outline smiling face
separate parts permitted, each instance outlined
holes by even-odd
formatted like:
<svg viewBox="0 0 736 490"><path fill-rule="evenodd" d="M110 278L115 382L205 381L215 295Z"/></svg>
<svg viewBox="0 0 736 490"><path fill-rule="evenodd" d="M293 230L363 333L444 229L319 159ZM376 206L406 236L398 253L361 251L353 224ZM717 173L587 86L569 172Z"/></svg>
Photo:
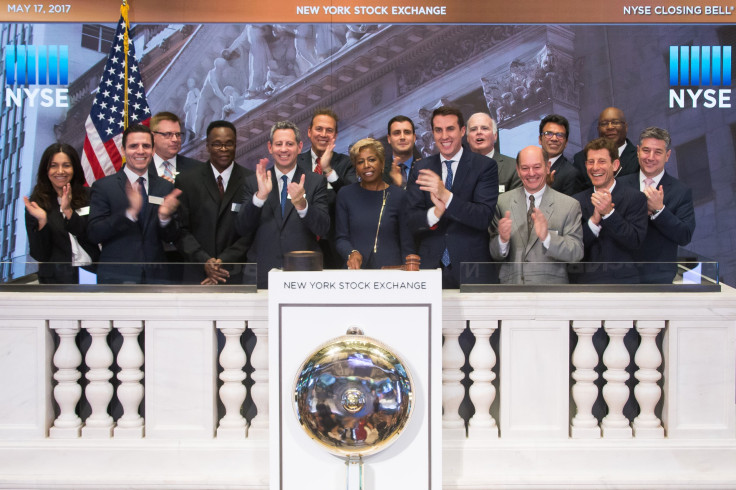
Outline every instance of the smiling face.
<svg viewBox="0 0 736 490"><path fill-rule="evenodd" d="M294 131L290 129L279 129L273 132L273 141L268 141L268 148L269 152L273 157L275 167L281 172L285 174L292 170L296 164L297 157L303 146L301 142L297 143Z"/></svg>
<svg viewBox="0 0 736 490"><path fill-rule="evenodd" d="M598 128L599 136L614 142L617 147L619 147L625 142L627 135L627 126L624 114L620 109L611 107L606 109L600 114L598 122Z"/></svg>
<svg viewBox="0 0 736 490"><path fill-rule="evenodd" d="M151 129L154 133L154 149L155 153L165 160L171 159L178 154L181 149L182 142L181 133L181 128L180 124L174 121L166 120L161 120L156 127ZM167 138L167 135L172 136Z"/></svg>
<svg viewBox="0 0 736 490"><path fill-rule="evenodd" d="M210 161L215 168L221 173L230 166L234 159L236 148L236 140L235 133L229 127L214 127L207 136L207 147L210 157Z"/></svg>
<svg viewBox="0 0 736 490"><path fill-rule="evenodd" d="M392 124L387 140L392 149L393 155L403 158L407 158L413 154L414 146L416 139L414 129L409 121L397 121Z"/></svg>
<svg viewBox="0 0 736 490"><path fill-rule="evenodd" d="M61 152L54 154L48 166L48 177L54 189L58 195L62 194L63 187L71 182L74 172L72 163L69 157L66 153Z"/></svg>
<svg viewBox="0 0 736 490"><path fill-rule="evenodd" d="M554 158L562 153L566 147L567 139L565 127L559 124L551 122L547 122L542 129L542 134L539 138L539 141L548 159ZM549 133L546 135L543 133Z"/></svg>
<svg viewBox="0 0 736 490"><path fill-rule="evenodd" d="M337 133L336 128L337 125L335 120L331 116L325 115L318 115L313 118L312 124L308 130L308 137L310 140L315 154L319 156L323 154L327 147L335 138Z"/></svg>
<svg viewBox="0 0 736 490"><path fill-rule="evenodd" d="M126 162L126 166L137 175L144 176L146 173L153 154L153 141L150 133L142 132L132 132L127 136L124 151Z"/></svg>
<svg viewBox="0 0 736 490"><path fill-rule="evenodd" d="M491 118L486 114L478 113L471 116L468 120L467 127L468 136L467 140L470 147L473 152L485 155L491 152L496 141L496 136L493 131L493 124Z"/></svg>
<svg viewBox="0 0 736 490"><path fill-rule="evenodd" d="M462 139L465 134L465 127L460 127L458 117L454 115L436 115L433 120L433 134L436 146L440 151L441 156L446 160L452 158L460 149L462 145Z"/></svg>
<svg viewBox="0 0 736 490"><path fill-rule="evenodd" d="M609 189L613 183L615 176L620 164L618 159L612 161L610 153L607 149L601 149L597 150L589 150L587 154L586 165L587 173L596 189Z"/></svg>
<svg viewBox="0 0 736 490"><path fill-rule="evenodd" d="M667 150L665 141L654 138L644 138L637 148L637 152L641 171L647 177L652 178L664 171L665 165L669 159L672 150Z"/></svg>
<svg viewBox="0 0 736 490"><path fill-rule="evenodd" d="M363 148L360 152L355 161L355 166L356 174L364 187L373 187L382 181L382 176L384 164L374 150L370 148Z"/></svg>
<svg viewBox="0 0 736 490"><path fill-rule="evenodd" d="M546 179L549 172L549 164L545 159L541 148L533 146L522 149L519 155L519 159L517 162L517 171L524 187L527 192L534 194L543 189L546 184Z"/></svg>

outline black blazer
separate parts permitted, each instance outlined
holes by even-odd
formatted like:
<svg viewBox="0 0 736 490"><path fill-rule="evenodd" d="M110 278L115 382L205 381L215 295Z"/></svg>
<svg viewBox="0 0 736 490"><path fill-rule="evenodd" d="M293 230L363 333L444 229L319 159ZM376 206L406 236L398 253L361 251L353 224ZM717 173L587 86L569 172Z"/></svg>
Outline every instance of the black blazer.
<svg viewBox="0 0 736 490"><path fill-rule="evenodd" d="M161 227L158 218L158 205L150 201L151 198L163 198L173 190L173 184L159 177L148 174L150 179L148 193L150 202L146 203L145 214L137 223L128 219L125 212L129 204L125 188L128 178L122 169L117 173L98 180L92 185L88 237L92 241L101 244L100 263L98 267L98 283L167 283L170 276L168 268L161 263L166 262L162 241L173 242L178 238L179 230L175 216L166 227ZM130 263L123 265L115 265L110 263Z"/></svg>
<svg viewBox="0 0 736 490"><path fill-rule="evenodd" d="M199 284L206 276L202 264L211 258L218 258L227 263L241 263L246 261L248 237L237 234L235 230L237 215L244 197L246 177L254 172L235 163L225 192L221 200L211 165L207 163L187 172L180 174L176 180L176 187L182 190L178 215L181 234L176 244L177 248L189 262L196 262L196 266L185 266L183 279L185 283ZM226 266L231 275L226 284L242 284L242 266Z"/></svg>
<svg viewBox="0 0 736 490"><path fill-rule="evenodd" d="M562 154L551 167L550 172L555 171L554 179L550 186L557 191L567 195L572 196L581 190L579 187L578 176L578 172L570 161Z"/></svg>
<svg viewBox="0 0 736 490"><path fill-rule="evenodd" d="M327 191L324 177L312 172L305 172L297 166L293 180L298 182L305 174L305 190L308 206L307 215L301 219L289 199L286 203L284 216L281 215L280 196L274 170L271 167L272 190L262 208L255 206L252 199L258 189L256 174L246 178L244 200L236 222L236 230L240 235L249 236L251 245L247 253L247 261L257 263L257 276L258 288L264 289L268 287L268 272L273 268L281 268L283 264L283 255L288 252L300 250L320 251L317 236L324 236L330 229L330 220L327 207Z"/></svg>
<svg viewBox="0 0 736 490"><path fill-rule="evenodd" d="M177 174L181 174L188 171L199 168L204 167L205 163L201 161L191 158L185 156L178 153L176 157L176 161L177 169L176 167ZM153 175L158 176L156 166L152 160L149 166L148 171L149 175ZM175 180L179 177L177 176L179 175L175 176Z"/></svg>
<svg viewBox="0 0 736 490"><path fill-rule="evenodd" d="M32 216L26 211L25 216L26 230L29 242L30 254L36 261L40 262L38 272L39 282L43 284L78 284L78 267L71 266L71 243L69 234L75 236L79 244L91 258L93 263L99 260L100 250L96 244L88 240L86 232L89 215L89 207L84 210L75 210L69 220L65 219L58 206L51 211L47 210L47 223L42 230L38 230L38 220ZM94 264L87 269L94 270Z"/></svg>

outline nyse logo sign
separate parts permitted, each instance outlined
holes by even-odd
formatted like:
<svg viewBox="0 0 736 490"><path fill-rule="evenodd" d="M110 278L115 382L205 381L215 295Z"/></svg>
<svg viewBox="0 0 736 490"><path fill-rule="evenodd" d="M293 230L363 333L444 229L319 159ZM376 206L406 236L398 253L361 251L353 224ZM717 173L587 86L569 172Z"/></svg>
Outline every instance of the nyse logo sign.
<svg viewBox="0 0 736 490"><path fill-rule="evenodd" d="M5 103L6 107L16 106L21 107L24 103L31 107L39 106L44 107L69 107L67 87L47 87L57 85L67 85L69 67L68 46L48 45L7 45L5 52L5 76L6 80Z"/></svg>
<svg viewBox="0 0 736 490"><path fill-rule="evenodd" d="M717 87L730 87L732 82L732 46L670 46L669 61L669 87L682 87L669 89L669 108L683 108L687 106L695 108L701 105L706 108L731 108L731 89Z"/></svg>

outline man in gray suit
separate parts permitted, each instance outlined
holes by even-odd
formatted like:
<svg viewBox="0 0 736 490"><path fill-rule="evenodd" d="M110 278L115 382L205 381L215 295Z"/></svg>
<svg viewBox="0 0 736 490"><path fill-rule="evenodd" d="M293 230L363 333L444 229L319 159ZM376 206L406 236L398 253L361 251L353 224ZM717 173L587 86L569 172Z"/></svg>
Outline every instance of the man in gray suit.
<svg viewBox="0 0 736 490"><path fill-rule="evenodd" d="M578 262L583 256L583 236L580 205L576 200L557 191L546 185L549 166L540 147L530 146L521 150L517 158L517 171L524 187L502 194L499 198L491 229L490 251L495 261L503 261L499 273L500 282L506 284L563 284L568 282L566 262Z"/></svg>
<svg viewBox="0 0 736 490"><path fill-rule="evenodd" d="M467 141L472 151L486 156L495 160L498 168L499 184L499 194L521 187L521 181L516 171L516 159L496 152L494 146L497 139L498 131L496 122L487 114L479 112L474 114L468 119L467 126Z"/></svg>

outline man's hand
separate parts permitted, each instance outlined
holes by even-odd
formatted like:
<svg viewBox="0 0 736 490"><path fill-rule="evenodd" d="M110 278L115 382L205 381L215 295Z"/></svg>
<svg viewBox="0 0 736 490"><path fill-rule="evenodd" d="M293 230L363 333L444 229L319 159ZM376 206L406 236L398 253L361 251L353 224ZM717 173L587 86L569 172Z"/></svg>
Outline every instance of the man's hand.
<svg viewBox="0 0 736 490"><path fill-rule="evenodd" d="M664 197L664 191L662 185L657 189L652 186L648 186L644 188L644 194L646 195L647 201L648 214L651 216L664 207L663 199Z"/></svg>
<svg viewBox="0 0 736 490"><path fill-rule="evenodd" d="M591 202L599 216L598 222L594 221L595 224L598 224L602 218L602 216L609 214L613 211L614 207L614 203L612 201L612 197L610 192L606 190L596 191L591 195Z"/></svg>
<svg viewBox="0 0 736 490"><path fill-rule="evenodd" d="M159 207L158 212L158 217L160 221L164 221L170 219L175 212L179 205L178 197L181 195L182 191L179 189L175 189L170 193L164 197L163 202Z"/></svg>
<svg viewBox="0 0 736 490"><path fill-rule="evenodd" d="M258 189L255 196L262 201L266 200L272 189L271 171L266 169L269 162L268 158L261 158L256 167L256 178L258 186Z"/></svg>
<svg viewBox="0 0 736 490"><path fill-rule="evenodd" d="M430 193L430 198L434 206L434 213L437 218L441 218L446 210L446 206L444 202L437 197L434 193Z"/></svg>
<svg viewBox="0 0 736 490"><path fill-rule="evenodd" d="M390 176L394 184L399 187L403 186L404 180L404 175L401 168L399 166L399 161L398 157L394 157L392 164L391 162Z"/></svg>
<svg viewBox="0 0 736 490"><path fill-rule="evenodd" d="M336 143L336 136L332 135L328 144L325 150L320 158L320 165L322 172L325 177L332 172L331 162L331 158L333 154Z"/></svg>
<svg viewBox="0 0 736 490"><path fill-rule="evenodd" d="M302 174L299 183L296 183L293 181L288 184L287 191L291 199L292 204L296 209L300 211L305 209L307 205L306 196L304 186L305 178L305 174Z"/></svg>
<svg viewBox="0 0 736 490"><path fill-rule="evenodd" d="M551 186L554 182L555 178L556 170L554 170L550 172L547 177L547 184Z"/></svg>
<svg viewBox="0 0 736 490"><path fill-rule="evenodd" d="M42 230L47 223L47 215L46 211L42 208L34 201L30 201L28 197L24 195L23 199L25 207L28 212L32 216L37 220L39 225L37 229Z"/></svg>
<svg viewBox="0 0 736 490"><path fill-rule="evenodd" d="M420 190L429 192L435 196L444 203L448 201L452 193L446 189L444 184L439 175L428 169L421 169L419 173L416 183L420 186Z"/></svg>
<svg viewBox="0 0 736 490"><path fill-rule="evenodd" d="M137 217L141 210L143 205L143 198L141 192L141 185L137 182L131 185L129 181L126 181L125 190L128 199L129 205L127 209L127 212L130 216Z"/></svg>
<svg viewBox="0 0 736 490"><path fill-rule="evenodd" d="M347 263L347 268L352 270L356 270L360 269L362 264L363 258L361 254L356 250L351 253L348 258Z"/></svg>
<svg viewBox="0 0 736 490"><path fill-rule="evenodd" d="M542 211L539 210L539 208L535 208L532 213L532 217L534 224L534 229L541 242L547 238L548 234L548 224L547 220Z"/></svg>
<svg viewBox="0 0 736 490"><path fill-rule="evenodd" d="M211 280L207 284L225 283L230 276L228 271L221 267L222 263L222 260L218 258L210 258L204 263L205 272L207 276L207 280ZM203 280L202 284L206 283Z"/></svg>
<svg viewBox="0 0 736 490"><path fill-rule="evenodd" d="M498 221L498 231L501 242L506 243L510 242L510 237L513 223L511 219L511 215L510 211L506 211L504 217Z"/></svg>

